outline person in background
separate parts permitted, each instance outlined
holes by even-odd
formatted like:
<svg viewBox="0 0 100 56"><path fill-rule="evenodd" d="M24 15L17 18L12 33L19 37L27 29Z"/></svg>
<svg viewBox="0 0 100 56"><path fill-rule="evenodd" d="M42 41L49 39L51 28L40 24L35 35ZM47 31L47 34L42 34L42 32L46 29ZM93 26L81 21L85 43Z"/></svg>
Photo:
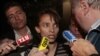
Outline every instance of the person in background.
<svg viewBox="0 0 100 56"><path fill-rule="evenodd" d="M41 56L39 55L44 56L71 56L71 52L69 46L64 44L65 43L61 43L57 41L57 39L59 36L58 37L59 29L59 23L60 17L55 10L51 9L47 9L42 11L38 14L38 19L37 17L35 24L36 22L35 29L38 34L39 34L40 38L40 39L45 36L47 37L49 41L48 48L44 50L40 51L39 52L38 48L34 47L33 48L29 53L28 56Z"/></svg>
<svg viewBox="0 0 100 56"><path fill-rule="evenodd" d="M73 34L74 36L75 34L76 38L82 38L86 35L85 34L82 30L74 19L73 17L72 19L70 19L69 29Z"/></svg>
<svg viewBox="0 0 100 56"><path fill-rule="evenodd" d="M88 33L86 38L85 39L87 40L82 39L82 40L79 39L74 42L71 48L72 52L73 50L73 55L82 56L100 56L99 53L100 55L100 7L99 3L100 5L100 0L71 0L72 4L71 2L72 6L72 12L75 16L77 18L75 18L78 23L84 30L84 31Z"/></svg>
<svg viewBox="0 0 100 56"><path fill-rule="evenodd" d="M0 48L0 52L1 50L0 55L11 56L12 55L13 56L13 52L16 56L15 52L16 53L20 55L17 56L24 56L25 51L30 47L23 46L19 46L19 47L19 49L16 49L18 46L13 44L15 42L21 38L21 37L25 37L27 34L29 38L32 39L33 39L33 34L32 36L33 33L27 24L27 17L25 12L22 6L17 2L13 1L9 1L5 6L5 14L7 18L7 20L9 24L12 28L12 32L10 32L6 34L4 35L6 36L2 36L6 38L2 40L1 39ZM25 44L27 45L31 45L30 41L29 41ZM34 42L33 40L32 42Z"/></svg>

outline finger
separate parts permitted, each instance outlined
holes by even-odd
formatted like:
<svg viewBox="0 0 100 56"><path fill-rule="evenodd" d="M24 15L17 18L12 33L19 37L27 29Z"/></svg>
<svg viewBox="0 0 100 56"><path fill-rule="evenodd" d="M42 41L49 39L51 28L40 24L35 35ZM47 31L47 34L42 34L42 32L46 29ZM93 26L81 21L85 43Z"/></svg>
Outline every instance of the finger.
<svg viewBox="0 0 100 56"><path fill-rule="evenodd" d="M42 50L40 51L46 54L48 53L48 49L43 49L45 50Z"/></svg>
<svg viewBox="0 0 100 56"><path fill-rule="evenodd" d="M39 53L40 55L38 56L46 56L45 53L40 51Z"/></svg>
<svg viewBox="0 0 100 56"><path fill-rule="evenodd" d="M69 45L71 48L73 46L73 42L72 41Z"/></svg>
<svg viewBox="0 0 100 56"><path fill-rule="evenodd" d="M34 54L38 52L38 48L34 47L33 47L31 51L30 51L28 55L31 56L33 54Z"/></svg>
<svg viewBox="0 0 100 56"><path fill-rule="evenodd" d="M37 56L46 56L44 52L40 51L37 52L32 55ZM32 56L31 54L30 56Z"/></svg>
<svg viewBox="0 0 100 56"><path fill-rule="evenodd" d="M12 49L9 45L5 47L5 51L6 50L10 52Z"/></svg>
<svg viewBox="0 0 100 56"><path fill-rule="evenodd" d="M3 51L8 52L10 52L12 49L10 45L9 46L9 42L3 49Z"/></svg>
<svg viewBox="0 0 100 56"><path fill-rule="evenodd" d="M34 47L32 49L33 54L34 53L38 52L38 48Z"/></svg>
<svg viewBox="0 0 100 56"><path fill-rule="evenodd" d="M5 48L3 48L2 51L1 55L5 55L6 54L10 52Z"/></svg>
<svg viewBox="0 0 100 56"><path fill-rule="evenodd" d="M74 53L71 54L74 56L80 56L78 54Z"/></svg>
<svg viewBox="0 0 100 56"><path fill-rule="evenodd" d="M12 50L16 50L17 46L15 46L11 43L8 44L8 45L11 49Z"/></svg>

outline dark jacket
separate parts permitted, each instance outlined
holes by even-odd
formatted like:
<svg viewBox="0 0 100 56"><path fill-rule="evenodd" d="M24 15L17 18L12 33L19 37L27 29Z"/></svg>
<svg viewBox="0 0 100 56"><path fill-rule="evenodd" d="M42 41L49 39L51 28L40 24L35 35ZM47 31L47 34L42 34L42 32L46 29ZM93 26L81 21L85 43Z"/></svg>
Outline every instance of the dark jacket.
<svg viewBox="0 0 100 56"><path fill-rule="evenodd" d="M37 43L38 38L36 38L34 32L34 28L29 28L31 32L33 38L30 42L29 44L31 45L24 46L23 48L18 47L15 51L13 51L6 55L4 56L22 56L19 54L23 51L26 51L32 48L33 45ZM15 40L15 35L13 30L10 31L4 35L3 35L1 40L5 39L3 38L8 38L14 40ZM30 43L31 43L32 44L30 44Z"/></svg>
<svg viewBox="0 0 100 56"><path fill-rule="evenodd" d="M94 29L91 31L89 33L87 37L87 40L92 41L90 42L94 45L100 55L100 25L95 29Z"/></svg>

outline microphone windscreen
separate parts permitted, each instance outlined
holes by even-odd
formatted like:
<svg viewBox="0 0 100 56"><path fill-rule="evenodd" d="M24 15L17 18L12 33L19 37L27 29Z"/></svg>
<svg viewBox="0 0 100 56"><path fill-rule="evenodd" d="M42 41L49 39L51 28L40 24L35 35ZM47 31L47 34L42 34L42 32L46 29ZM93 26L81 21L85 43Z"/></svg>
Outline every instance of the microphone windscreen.
<svg viewBox="0 0 100 56"><path fill-rule="evenodd" d="M27 36L22 37L16 41L17 45L19 46L23 45L27 45L30 41L31 39L29 35L25 35Z"/></svg>
<svg viewBox="0 0 100 56"><path fill-rule="evenodd" d="M63 36L68 42L72 42L76 40L76 37L69 31L67 30L63 32Z"/></svg>

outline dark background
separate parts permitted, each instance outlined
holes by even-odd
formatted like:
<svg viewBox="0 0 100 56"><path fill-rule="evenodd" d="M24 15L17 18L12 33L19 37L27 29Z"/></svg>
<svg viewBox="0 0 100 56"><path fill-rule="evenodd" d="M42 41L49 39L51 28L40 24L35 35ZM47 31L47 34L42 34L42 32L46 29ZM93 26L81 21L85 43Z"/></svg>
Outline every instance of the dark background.
<svg viewBox="0 0 100 56"><path fill-rule="evenodd" d="M69 23L68 19L70 19L70 14L71 14L70 9L70 5L69 1L71 0L13 0L19 2L21 5L22 3L22 5L24 8L28 18L28 25L30 25L34 27L33 25L35 25L33 23L37 12L45 8L52 8L56 10L59 14L61 17L61 22L60 20L61 24L60 26L61 28L60 27L61 32L66 29L68 28L68 23ZM10 0L0 0L0 36L5 35L5 33L9 32L11 29L7 22L5 15L4 14L4 10L3 12L4 8L4 4L5 6L6 2L10 2Z"/></svg>

